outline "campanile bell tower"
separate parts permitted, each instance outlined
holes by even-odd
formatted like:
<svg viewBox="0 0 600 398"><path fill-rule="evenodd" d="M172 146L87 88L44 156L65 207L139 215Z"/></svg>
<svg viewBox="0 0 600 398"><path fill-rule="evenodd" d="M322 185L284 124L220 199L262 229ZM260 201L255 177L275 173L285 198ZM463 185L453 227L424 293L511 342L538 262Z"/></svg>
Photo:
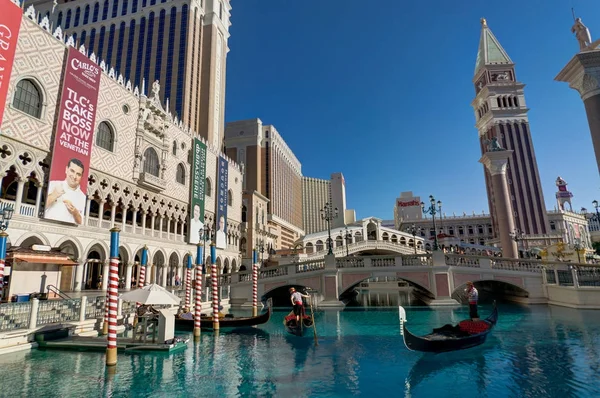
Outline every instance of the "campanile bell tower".
<svg viewBox="0 0 600 398"><path fill-rule="evenodd" d="M476 122L482 155L486 153L494 137L501 148L513 151L508 160L506 175L511 207L515 221L515 227L525 234L547 234L548 224L543 194L530 130L524 93L525 84L517 81L513 62L489 28L485 19L481 19L481 33L473 81L476 95L472 103L475 113ZM484 166L485 178L491 217L495 236L499 236L498 221L499 217L495 203L495 194L490 173Z"/></svg>

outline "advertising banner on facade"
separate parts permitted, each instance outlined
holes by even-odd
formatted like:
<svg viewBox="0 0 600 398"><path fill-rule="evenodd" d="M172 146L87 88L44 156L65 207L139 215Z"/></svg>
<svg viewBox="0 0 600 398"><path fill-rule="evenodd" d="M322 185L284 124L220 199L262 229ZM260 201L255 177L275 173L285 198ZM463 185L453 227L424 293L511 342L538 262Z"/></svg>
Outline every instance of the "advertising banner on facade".
<svg viewBox="0 0 600 398"><path fill-rule="evenodd" d="M225 249L227 244L227 219L228 197L228 162L224 157L220 156L218 159L218 179L217 202L217 221L216 244L216 248Z"/></svg>
<svg viewBox="0 0 600 398"><path fill-rule="evenodd" d="M205 144L198 139L194 139L193 150L193 160L191 174L190 201L190 215L188 237L189 244L199 244L201 232L204 227L205 201L206 167L206 158L207 148Z"/></svg>
<svg viewBox="0 0 600 398"><path fill-rule="evenodd" d="M10 0L0 0L0 92L0 127L2 124L3 115L5 109L9 83L17 45L18 36L22 18L22 9Z"/></svg>
<svg viewBox="0 0 600 398"><path fill-rule="evenodd" d="M46 201L45 218L60 221L81 224L85 211L89 169L93 141L96 111L101 72L99 66L73 47L69 47L65 67L53 148L49 182Z"/></svg>

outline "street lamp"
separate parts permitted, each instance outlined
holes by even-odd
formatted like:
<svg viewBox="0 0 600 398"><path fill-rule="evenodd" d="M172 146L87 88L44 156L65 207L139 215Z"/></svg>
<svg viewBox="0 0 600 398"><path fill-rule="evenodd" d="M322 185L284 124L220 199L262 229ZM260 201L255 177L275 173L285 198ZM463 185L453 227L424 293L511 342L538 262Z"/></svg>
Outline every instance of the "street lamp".
<svg viewBox="0 0 600 398"><path fill-rule="evenodd" d="M575 237L573 246L577 253L578 259L578 263L581 263L580 255L580 251L583 247L582 242L581 244L581 239Z"/></svg>
<svg viewBox="0 0 600 398"><path fill-rule="evenodd" d="M421 202L421 208L423 213L432 215L433 222L434 236L434 243L433 250L438 250L437 227L436 229L435 214L441 211L442 202L438 200L437 203L437 210L436 207L436 202L434 197L431 194L429 197L430 202L430 206L426 208L424 202Z"/></svg>
<svg viewBox="0 0 600 398"><path fill-rule="evenodd" d="M258 247L259 251L261 254L261 268L263 265L263 254L265 250L264 239L261 239L259 242Z"/></svg>
<svg viewBox="0 0 600 398"><path fill-rule="evenodd" d="M509 233L510 238L514 241L516 242L519 252L521 251L519 243L521 241L524 239L524 235L519 229L515 229L513 232Z"/></svg>
<svg viewBox="0 0 600 398"><path fill-rule="evenodd" d="M349 242L351 242L352 238L352 234L353 233L349 232L347 225L345 228L345 233L342 233L342 231L340 231L340 235L338 235L346 241L346 255L348 258L349 254Z"/></svg>
<svg viewBox="0 0 600 398"><path fill-rule="evenodd" d="M208 226L205 220L205 226L199 230L199 235L200 239L203 243L206 251L209 252L210 248L206 245L207 241L211 241L212 243L212 238L211 229L209 225ZM203 270L203 274L207 273L206 272L206 255L202 260Z"/></svg>
<svg viewBox="0 0 600 398"><path fill-rule="evenodd" d="M420 227L418 227L414 224L413 224L407 228L407 232L411 234L413 237L413 242L415 253L416 255L417 253L417 248L416 239L416 235L423 229Z"/></svg>
<svg viewBox="0 0 600 398"><path fill-rule="evenodd" d="M331 228L330 224L333 219L338 217L339 211L337 207L334 209L330 203L326 203L323 209L320 210L321 218L327 222L328 230L328 255L334 254L333 253L331 233Z"/></svg>
<svg viewBox="0 0 600 398"><path fill-rule="evenodd" d="M12 218L14 211L14 206L5 204L4 207L0 208L0 303L3 297L4 277L4 270L6 255L8 233L4 232L8 229L9 223Z"/></svg>

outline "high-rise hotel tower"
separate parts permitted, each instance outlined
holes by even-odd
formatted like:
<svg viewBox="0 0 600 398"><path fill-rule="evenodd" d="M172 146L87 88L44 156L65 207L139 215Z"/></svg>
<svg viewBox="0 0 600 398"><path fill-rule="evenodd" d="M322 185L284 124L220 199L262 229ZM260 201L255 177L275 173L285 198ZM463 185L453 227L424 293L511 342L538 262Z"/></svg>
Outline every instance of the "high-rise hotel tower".
<svg viewBox="0 0 600 398"><path fill-rule="evenodd" d="M490 141L495 137L502 148L515 151L508 162L507 179L512 209L515 219L516 228L527 235L548 234L548 223L543 194L528 119L524 93L525 85L516 79L514 64L487 25L486 20L481 19L482 27L473 81L475 86L476 96L472 103L474 109L482 154L487 152ZM498 237L498 217L496 213L495 196L490 173L484 168L490 211L495 237Z"/></svg>
<svg viewBox="0 0 600 398"><path fill-rule="evenodd" d="M34 0L26 4L33 4L40 13L40 17L47 15L54 27L59 26L69 35L73 35L78 46L84 44L89 54L93 53L110 67L114 67L117 76L121 74L135 86L141 86L144 79L147 88L158 79L165 98L169 100L169 110L210 143L218 148L222 148L224 120L225 78L231 8L229 0L83 0L79 1L59 0L55 8L52 0Z"/></svg>

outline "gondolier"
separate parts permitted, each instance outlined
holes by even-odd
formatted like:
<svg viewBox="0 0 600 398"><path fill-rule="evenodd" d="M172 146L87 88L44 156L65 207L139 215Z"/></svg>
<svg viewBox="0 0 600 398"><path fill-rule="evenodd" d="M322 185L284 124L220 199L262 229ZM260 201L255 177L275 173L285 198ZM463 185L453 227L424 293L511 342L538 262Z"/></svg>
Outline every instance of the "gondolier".
<svg viewBox="0 0 600 398"><path fill-rule="evenodd" d="M309 295L305 295L301 293L296 291L294 287L290 287L289 291L291 295L291 302L293 306L294 315L296 316L296 321L298 322L300 321L300 317L304 315L303 310L303 302L302 297L309 298L311 297Z"/></svg>
<svg viewBox="0 0 600 398"><path fill-rule="evenodd" d="M474 286L473 282L469 281L466 283L467 287L466 291L469 303L470 316L473 321L478 321L479 319L477 307L478 299L478 290Z"/></svg>

